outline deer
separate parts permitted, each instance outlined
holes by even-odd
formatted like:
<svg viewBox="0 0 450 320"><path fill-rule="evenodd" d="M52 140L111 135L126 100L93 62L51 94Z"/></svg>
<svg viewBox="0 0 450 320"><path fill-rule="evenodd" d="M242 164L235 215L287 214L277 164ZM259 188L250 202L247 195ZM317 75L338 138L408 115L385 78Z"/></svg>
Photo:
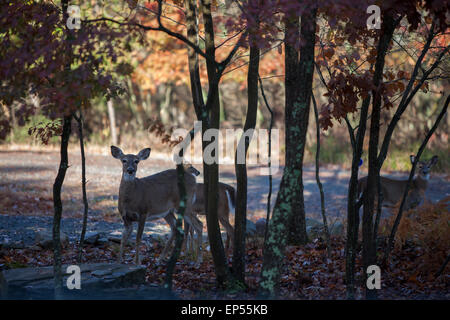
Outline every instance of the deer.
<svg viewBox="0 0 450 320"><path fill-rule="evenodd" d="M430 174L431 168L438 162L438 156L434 155L429 161L418 161L416 169L417 173L410 186L409 192L405 202L405 210L411 209L421 204L424 198L424 194L427 189L430 178ZM383 201L382 205L386 207L393 207L402 200L407 183L408 180L400 180L384 177L380 177L381 191L383 197ZM358 196L366 189L367 183L367 176L358 180ZM414 163L416 157L411 154L410 159L411 163Z"/></svg>
<svg viewBox="0 0 450 320"><path fill-rule="evenodd" d="M234 240L234 229L229 221L229 215L231 210L235 211L234 210L235 206L235 188L225 183L219 182L218 214L219 221L225 229L227 234L226 245L226 252L228 252L230 245L230 239L232 244ZM193 205L192 210L194 214L199 215L206 215L205 207L204 188L204 183L196 183L196 198ZM197 176L201 173L193 167L191 165L186 171L196 176ZM185 235L189 236L190 228L189 224L185 224Z"/></svg>
<svg viewBox="0 0 450 320"><path fill-rule="evenodd" d="M178 210L180 201L178 189L177 170L173 169L167 170L142 178L137 178L136 173L139 162L145 160L150 156L151 148L142 149L137 155L131 154L124 154L122 150L115 146L111 146L111 155L122 162L122 176L119 189L119 194L118 209L124 224L124 230L120 244L119 263L123 261L124 248L133 229L133 222L138 222L138 226L136 238L136 251L134 260L135 264L140 264L139 249L142 236L146 220L156 220L162 218L169 224L171 231L168 243L166 244L159 259L164 259L167 255L176 233L176 219L174 213ZM196 177L189 173L184 175L187 199L184 217L186 223L193 226L194 229L201 237L203 226L202 222L192 213L192 205L195 199L196 187ZM201 263L201 241L199 240L197 244L197 263Z"/></svg>

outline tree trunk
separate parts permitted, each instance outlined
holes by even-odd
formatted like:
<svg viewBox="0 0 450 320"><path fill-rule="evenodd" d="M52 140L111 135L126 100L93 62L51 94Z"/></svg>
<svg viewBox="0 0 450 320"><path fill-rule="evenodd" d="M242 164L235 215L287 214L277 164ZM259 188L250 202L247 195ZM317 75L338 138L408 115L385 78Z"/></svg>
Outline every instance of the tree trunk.
<svg viewBox="0 0 450 320"><path fill-rule="evenodd" d="M61 138L60 157L60 163L57 176L54 181L53 190L54 215L52 232L54 251L54 269L55 291L55 298L59 299L62 295L62 260L61 253L60 230L60 226L62 211L61 191L68 165L68 146L71 129L72 114L63 118L63 126Z"/></svg>
<svg viewBox="0 0 450 320"><path fill-rule="evenodd" d="M296 50L294 44L286 43L285 63L286 73L285 80L286 100L285 104L286 142L286 165L293 169L289 171L295 174L297 181L297 185L295 189L296 196L291 199L293 212L289 220L289 233L288 243L294 245L306 244L308 240L306 230L304 201L303 188L303 162L306 140L309 116L311 95L314 67L314 52L315 38L316 14L315 9L309 13L302 14L300 30L300 37L304 43L300 48L300 52ZM295 34L294 39L299 39L298 34L299 26L298 19L292 20L286 18L286 28L289 35Z"/></svg>
<svg viewBox="0 0 450 320"><path fill-rule="evenodd" d="M346 261L346 279L347 299L354 299L355 289L355 262L359 228L359 206L357 205L358 195L358 180L359 164L362 154L365 134L369 107L371 99L369 95L362 103L360 117L356 139L353 135L353 130L348 122L350 138L352 141L352 161L351 176L349 181L347 207L347 238L345 251Z"/></svg>
<svg viewBox="0 0 450 320"><path fill-rule="evenodd" d="M246 231L247 209L247 176L246 157L252 136L246 137L246 131L255 129L258 103L258 81L259 59L259 49L256 45L251 45L250 50L250 57L248 74L247 78L248 94L248 101L247 114L244 126L244 132L238 144L235 159L235 168L237 184L236 197L235 222L235 229L233 249L233 272L234 278L245 284L245 245ZM244 147L243 159L238 155ZM239 158L245 162L243 163L238 163Z"/></svg>
<svg viewBox="0 0 450 320"><path fill-rule="evenodd" d="M78 124L78 132L80 147L81 158L82 180L82 193L84 208L82 227L79 243L79 249L78 262L81 263L82 261L82 254L84 243L87 226L88 208L89 210L88 204L86 188L86 166L84 145L83 124L83 119L81 107L80 108L79 117L76 119Z"/></svg>
<svg viewBox="0 0 450 320"><path fill-rule="evenodd" d="M114 108L112 99L109 99L107 102L107 106L109 119L110 125L111 138L111 142L113 145L117 145L118 143L117 135L116 126L115 109Z"/></svg>
<svg viewBox="0 0 450 320"><path fill-rule="evenodd" d="M366 192L364 197L363 224L363 262L364 270L363 274L366 275L365 270L371 265L376 264L376 250L373 239L373 233L374 229L373 220L373 216L375 205L375 201L376 195L380 192L378 191L380 168L378 165L378 149L380 125L381 103L381 95L379 87L382 81L385 58L387 52L396 26L396 21L391 17L387 15L383 20L382 29L382 33L378 44L376 61L373 82L375 88L372 92L373 99L372 104L372 109L369 144L369 169ZM371 290L366 287L366 299L376 299L376 289Z"/></svg>
<svg viewBox="0 0 450 320"><path fill-rule="evenodd" d="M204 167L207 174L204 193L206 202L207 222L208 237L215 267L218 285L220 287L225 286L229 276L228 264L225 256L223 243L222 241L218 219L218 179L219 175L218 160L218 152L219 141L211 141L206 145L216 145L215 161L211 164L204 163ZM220 123L220 107L218 83L215 83L216 79L216 66L208 60L206 60L207 68L209 88L209 95L207 103L207 109L210 113L210 129L219 129ZM205 53L211 57L215 57L214 31L211 7L211 0L201 0L201 7L205 29Z"/></svg>
<svg viewBox="0 0 450 320"><path fill-rule="evenodd" d="M316 20L316 13L317 9L313 9L305 11L301 18L301 32L300 61L298 61L298 54L293 45L289 44L286 37L285 45L286 51L286 63L285 68L286 80L286 163L272 217L269 223L268 237L264 245L264 255L261 276L260 289L263 296L273 297L277 295L279 287L279 282L285 247L288 242L288 237L296 239L298 244L307 242L304 211L302 176L302 168L304 147L308 122L309 106L311 97L314 65L314 55ZM296 32L299 21L286 19L286 32Z"/></svg>
<svg viewBox="0 0 450 320"><path fill-rule="evenodd" d="M328 258L331 258L331 248L330 235L326 216L325 203L325 198L322 184L320 180L320 174L319 176L320 166L319 160L320 154L320 134L319 117L318 110L316 102L314 95L312 95L312 99L313 103L315 120L316 130L316 145L315 166L315 170L316 182L319 189L320 195L321 211L324 228L325 238L326 238L327 252Z"/></svg>
<svg viewBox="0 0 450 320"><path fill-rule="evenodd" d="M271 158L271 136L274 118L273 116L273 112L267 100L265 93L263 83L258 73L258 79L260 84L261 92L264 102L270 114L270 118L268 134L268 158L269 180L269 191L267 197L266 216L266 220L264 234L264 243L267 239L268 230L268 226L270 219L271 202L272 190L273 179L272 175Z"/></svg>
<svg viewBox="0 0 450 320"><path fill-rule="evenodd" d="M72 113L63 117L63 125L61 137L60 152L60 163L57 175L53 185L53 193L54 215L52 227L53 250L54 258L54 281L55 299L61 299L63 286L61 246L60 237L60 226L63 207L62 208L61 191L68 165L68 145L71 132ZM72 53L72 48L70 40L69 41L71 30L66 28L66 41L65 52L68 60ZM62 0L61 5L64 21L68 20L68 0ZM70 71L70 62L65 67L65 71Z"/></svg>

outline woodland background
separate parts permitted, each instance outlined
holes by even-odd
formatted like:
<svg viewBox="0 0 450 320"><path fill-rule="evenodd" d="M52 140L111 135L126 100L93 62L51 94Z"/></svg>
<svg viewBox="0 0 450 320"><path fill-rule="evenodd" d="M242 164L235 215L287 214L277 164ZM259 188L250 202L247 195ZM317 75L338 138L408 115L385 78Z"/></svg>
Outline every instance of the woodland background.
<svg viewBox="0 0 450 320"><path fill-rule="evenodd" d="M189 130L196 119L214 128L270 128L279 128L283 171L272 177L275 186L266 214L273 214L265 239L246 237L246 223L255 211L253 196L262 193L252 166L203 166L203 177L211 190L206 223L211 245L199 272L174 249L171 272L155 261L161 249L160 241L144 244L147 283L157 285L166 284L184 298L240 297L343 298L375 298L373 290L364 290L365 266L378 261L387 270L381 298L448 298L448 273L445 268L449 256L448 191L450 157L448 145L450 119L447 114L450 71L448 21L449 1L404 1L380 2L383 21L379 30L367 30L365 9L372 2L332 1L189 1L82 1L80 30L67 29L69 1L22 1L2 3L0 46L2 89L0 99L1 204L3 216L52 216L54 250L6 247L0 257L1 268L55 265L56 294L61 283L60 264L81 260L86 262L113 261L117 255L117 246L79 248L77 241L64 248L60 248L60 222L69 215L79 221L88 215L87 200L97 212L88 219L119 223L110 178L118 179L120 171L108 157L111 143L133 153L149 145L158 157L152 170L169 169L172 145L165 135L179 127ZM401 205L380 221L376 219L375 182L361 204L354 196L357 176L367 174L374 182L381 174L404 172L403 177L411 170L410 154L417 154L427 134L431 135L421 158L440 157L432 172L434 198L405 213L397 231L395 215L403 210ZM305 210L304 188L314 177L314 166L343 176L341 206L330 200L337 192L326 192L326 207L317 205L316 215L331 223L332 213L338 210L345 232L329 235L326 224L317 235L306 234ZM232 255L223 251L217 219L216 193L219 177L237 186L236 239ZM361 233L355 221L357 205L365 210ZM390 260L381 261L383 253L392 249ZM81 187L88 185L88 196L81 197ZM189 283L203 280L196 289ZM321 150L316 159L318 136ZM395 234L395 247L388 243ZM318 107L317 115L309 106ZM68 185L63 185L66 172ZM360 157L364 164L358 169Z"/></svg>

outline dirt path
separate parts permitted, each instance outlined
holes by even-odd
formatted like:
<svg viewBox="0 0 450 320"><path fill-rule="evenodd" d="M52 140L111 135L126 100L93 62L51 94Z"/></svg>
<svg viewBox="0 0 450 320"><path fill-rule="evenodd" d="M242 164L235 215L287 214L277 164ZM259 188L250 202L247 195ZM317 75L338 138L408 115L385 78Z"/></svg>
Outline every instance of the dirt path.
<svg viewBox="0 0 450 320"><path fill-rule="evenodd" d="M31 228L49 228L53 214L52 197L52 184L57 171L59 155L57 151L22 151L0 150L0 242L4 239L16 240L22 238L28 242L30 235L26 232ZM117 211L117 196L121 173L120 163L109 155L109 149L105 148L104 154L87 152L87 189L90 207L89 230L115 232L121 229L121 221ZM75 238L83 211L81 197L81 170L79 152L69 152L70 164L63 189L63 230ZM320 174L325 193L327 213L330 221L344 220L346 216L346 197L349 172L336 166L328 166L321 169ZM265 217L269 187L268 177L261 175L259 167L250 167L248 171L249 178L248 195L249 219L256 221L259 217ZM304 189L306 212L308 217L320 219L320 198L315 179L314 166L304 166ZM138 176L144 176L175 167L166 155L153 153L150 159L141 163L138 172ZM429 200L436 201L450 195L450 184L447 177L435 177L432 180L426 195ZM221 166L220 180L235 186L234 166L229 165ZM146 234L169 231L162 219L155 223L147 225ZM275 201L282 174L282 167L273 177L272 207ZM406 179L408 174L398 174L392 176ZM199 175L199 182L203 181L203 176ZM196 168L201 169L200 164Z"/></svg>

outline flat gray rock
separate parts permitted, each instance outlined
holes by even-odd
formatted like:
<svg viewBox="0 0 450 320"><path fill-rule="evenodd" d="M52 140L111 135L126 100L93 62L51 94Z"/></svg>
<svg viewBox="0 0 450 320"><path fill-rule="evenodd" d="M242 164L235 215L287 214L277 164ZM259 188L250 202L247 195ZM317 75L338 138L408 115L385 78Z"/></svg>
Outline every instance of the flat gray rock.
<svg viewBox="0 0 450 320"><path fill-rule="evenodd" d="M35 239L35 245L39 246L45 249L53 248L53 243L52 232L47 230L43 230L45 231L40 231L36 232ZM69 238L68 237L65 233L61 232L60 234L60 238L61 246L63 247L67 246L69 242Z"/></svg>
<svg viewBox="0 0 450 320"><path fill-rule="evenodd" d="M66 286L67 280L70 275L66 273L68 265L63 265L63 283L64 293L70 297L87 298L106 290L121 288L135 288L145 282L145 274L146 270L144 266L140 266L120 264L97 263L93 264L79 264L81 272L81 289L77 289L69 290ZM0 291L2 298L11 299L17 298L22 299L48 299L53 297L54 291L53 266L45 267L27 268L4 270L0 273Z"/></svg>

